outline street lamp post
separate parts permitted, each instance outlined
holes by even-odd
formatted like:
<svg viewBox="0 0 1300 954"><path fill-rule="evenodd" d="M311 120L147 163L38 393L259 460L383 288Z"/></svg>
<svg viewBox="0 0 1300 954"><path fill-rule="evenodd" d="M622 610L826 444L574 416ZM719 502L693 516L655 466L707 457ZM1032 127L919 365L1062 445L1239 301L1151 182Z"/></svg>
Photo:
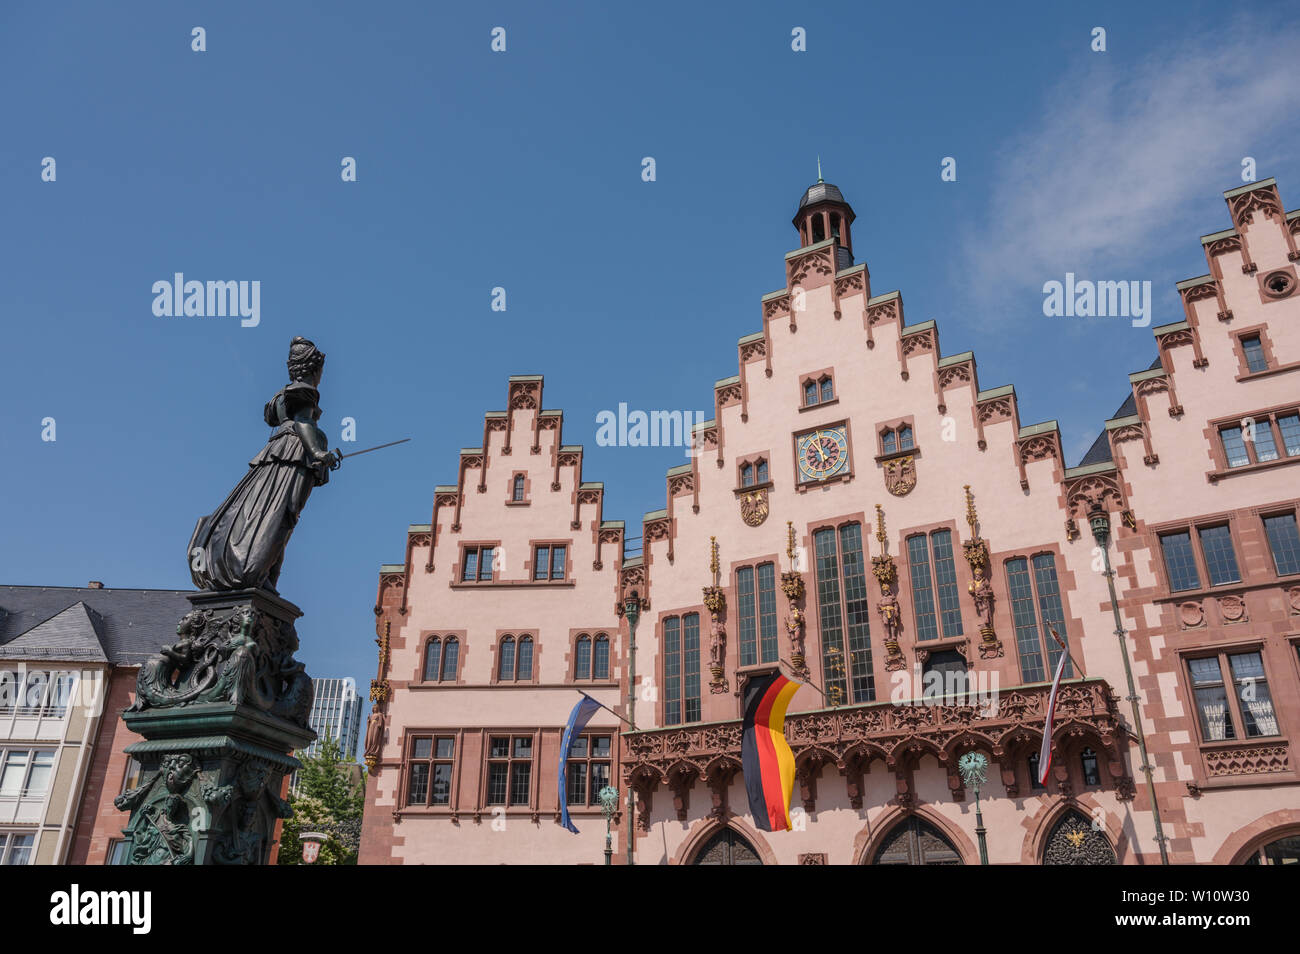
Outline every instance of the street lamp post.
<svg viewBox="0 0 1300 954"><path fill-rule="evenodd" d="M1133 723L1142 762L1142 768L1150 794L1156 839L1160 853L1162 866L1169 863L1153 779L1152 767L1148 758L1140 712L1140 706L1131 669L1126 637L1118 606L1114 575L1109 556L1110 516L1098 502L1089 511L1089 524L1095 540L1103 555L1104 568L1115 625L1115 633L1119 641L1128 690L1127 700L1131 703Z"/></svg>
<svg viewBox="0 0 1300 954"><path fill-rule="evenodd" d="M636 731L635 708L637 689L635 682L636 678L636 630L641 608L641 603L638 591L634 589L624 602L624 613L628 621L630 634L629 647L628 680L629 684L628 701L628 721L632 730ZM629 784L627 794L628 817L626 822L627 840L627 864L634 865L634 837L633 832L635 804L635 795L633 787Z"/></svg>
<svg viewBox="0 0 1300 954"><path fill-rule="evenodd" d="M987 779L988 758L982 753L973 751L965 754L959 759L958 767L965 784L974 790L976 810L976 832L978 841L981 865L988 866L988 859L986 840L986 830L983 824L980 803L980 787Z"/></svg>
<svg viewBox="0 0 1300 954"><path fill-rule="evenodd" d="M598 797L606 822L606 834L604 854L606 866L612 866L612 845L611 824L613 816L617 812L619 794L616 788L606 785L599 790Z"/></svg>

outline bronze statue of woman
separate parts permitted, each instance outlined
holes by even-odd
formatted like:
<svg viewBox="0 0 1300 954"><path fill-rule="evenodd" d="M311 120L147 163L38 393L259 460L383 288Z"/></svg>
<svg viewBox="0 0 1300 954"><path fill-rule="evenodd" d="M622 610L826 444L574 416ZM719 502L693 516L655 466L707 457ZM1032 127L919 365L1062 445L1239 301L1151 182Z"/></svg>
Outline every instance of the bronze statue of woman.
<svg viewBox="0 0 1300 954"><path fill-rule="evenodd" d="M249 463L249 471L215 512L198 520L188 549L192 580L199 589L224 591L257 587L275 593L287 543L313 488L327 483L329 471L338 467L337 457L327 449L327 439L316 423L321 415L318 392L325 356L309 339L294 337L287 362L290 382L265 405L264 419L273 430L265 447Z"/></svg>

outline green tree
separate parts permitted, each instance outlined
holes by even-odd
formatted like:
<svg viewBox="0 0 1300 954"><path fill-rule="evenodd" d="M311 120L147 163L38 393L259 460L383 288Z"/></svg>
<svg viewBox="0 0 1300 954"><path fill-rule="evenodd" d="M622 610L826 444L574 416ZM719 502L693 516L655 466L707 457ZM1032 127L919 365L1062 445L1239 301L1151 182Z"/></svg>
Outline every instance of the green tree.
<svg viewBox="0 0 1300 954"><path fill-rule="evenodd" d="M291 793L289 801L294 810L294 817L284 820L277 863L284 865L302 864L302 845L299 835L307 831L321 831L331 836L322 845L316 864L355 865L359 848L361 821L364 802L365 772L354 763L344 761L338 740L325 738L315 756L298 755L303 766L298 772L296 791Z"/></svg>

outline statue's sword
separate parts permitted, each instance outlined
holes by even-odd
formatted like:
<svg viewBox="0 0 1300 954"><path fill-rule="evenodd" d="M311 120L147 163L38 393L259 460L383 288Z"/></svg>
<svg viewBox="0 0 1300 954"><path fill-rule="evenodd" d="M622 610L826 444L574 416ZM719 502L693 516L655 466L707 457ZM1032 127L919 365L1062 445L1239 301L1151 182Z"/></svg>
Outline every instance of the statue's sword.
<svg viewBox="0 0 1300 954"><path fill-rule="evenodd" d="M410 441L409 437L399 440L383 444L357 451L345 454L341 452L341 449L335 449L334 454L339 465L343 459L356 456Z"/></svg>

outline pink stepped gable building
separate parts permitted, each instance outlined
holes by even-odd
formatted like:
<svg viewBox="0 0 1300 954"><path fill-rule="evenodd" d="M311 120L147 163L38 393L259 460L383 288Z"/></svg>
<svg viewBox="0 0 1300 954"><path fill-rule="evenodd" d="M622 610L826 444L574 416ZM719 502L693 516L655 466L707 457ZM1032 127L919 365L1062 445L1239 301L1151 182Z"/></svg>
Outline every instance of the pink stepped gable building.
<svg viewBox="0 0 1300 954"><path fill-rule="evenodd" d="M982 386L971 352L943 355L933 321L907 325L899 292L874 293L866 264L853 264L852 210L834 185L810 186L794 219L801 247L785 256L786 287L761 299L762 329L738 339L738 374L715 383L716 418L698 427L699 455L667 473L667 507L644 516L644 555L624 556L624 524L603 519L601 484L585 480L582 447L563 443L560 411L544 410L540 377L511 377L506 410L486 414L481 446L461 450L456 483L435 488L430 524L409 528L404 562L381 568L377 609L380 656L366 750L370 765L361 860L372 863L602 862L604 823L594 794L609 778L620 791L614 858L625 864L630 833L637 863L979 863L974 801L957 763L972 751L990 760L980 797L991 863L1160 863L1153 793L1171 863L1280 863L1300 859L1300 655L1300 544L1296 524L1300 447L1300 304L1296 268L1300 213L1285 213L1272 179L1225 193L1233 227L1201 239L1209 274L1179 284L1186 320L1154 329L1158 361L1129 376L1129 395L1079 466L1067 467L1056 422L1023 422L1012 385ZM740 755L741 686L778 665L806 673L785 725L797 762L792 832L759 833L747 811ZM598 713L568 768L578 837L560 828L555 762L575 686L635 720L635 732ZM1060 654L1050 629L1067 639L1072 659L1057 711L1052 764L1044 787L1036 773L1049 682ZM1151 769L1148 783L1128 700L1126 668L1093 524L1106 540ZM624 605L640 599L635 651ZM961 674L976 691L957 695Z"/></svg>

